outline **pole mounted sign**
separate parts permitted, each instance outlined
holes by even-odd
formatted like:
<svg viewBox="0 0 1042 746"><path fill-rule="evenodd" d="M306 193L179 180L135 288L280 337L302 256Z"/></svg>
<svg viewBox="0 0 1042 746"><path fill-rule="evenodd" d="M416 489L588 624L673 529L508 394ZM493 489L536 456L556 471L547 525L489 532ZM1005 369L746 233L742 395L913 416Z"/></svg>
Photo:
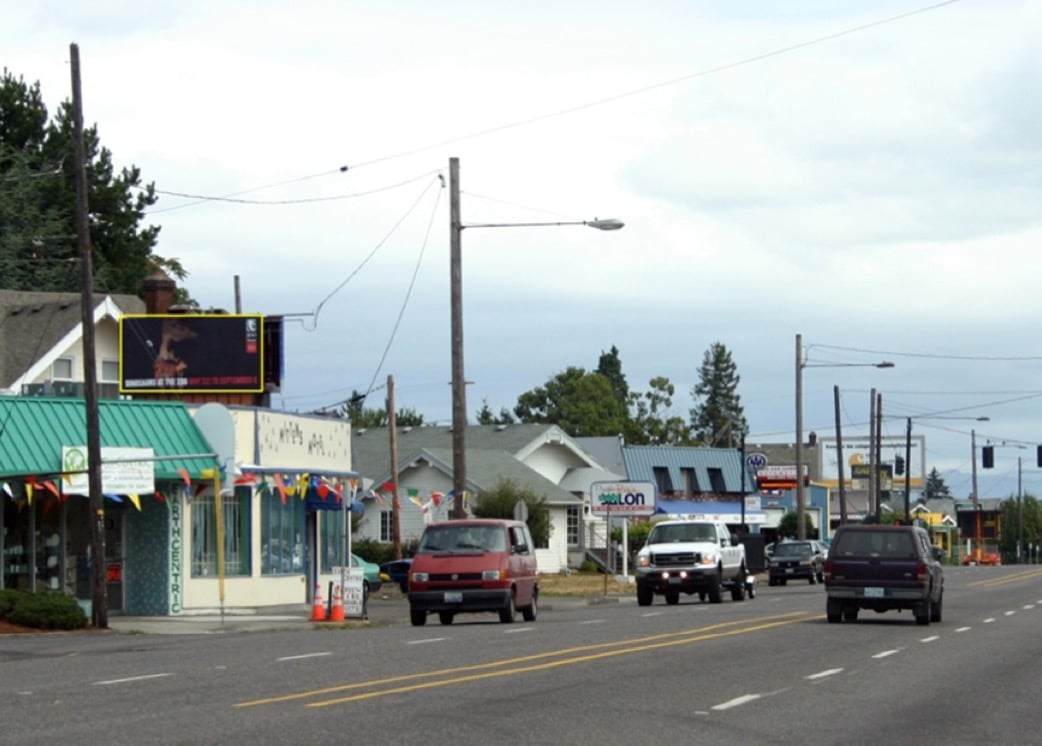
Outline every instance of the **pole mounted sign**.
<svg viewBox="0 0 1042 746"><path fill-rule="evenodd" d="M655 514L656 504L656 489L654 484L649 482L596 482L591 485L591 509L594 514L622 516L649 516Z"/></svg>

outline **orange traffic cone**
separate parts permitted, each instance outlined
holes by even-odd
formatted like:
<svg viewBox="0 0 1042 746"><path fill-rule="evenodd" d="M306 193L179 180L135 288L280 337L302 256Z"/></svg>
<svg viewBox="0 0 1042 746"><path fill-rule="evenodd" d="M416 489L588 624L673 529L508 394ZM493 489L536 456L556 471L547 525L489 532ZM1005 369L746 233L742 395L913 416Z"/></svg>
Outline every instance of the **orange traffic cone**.
<svg viewBox="0 0 1042 746"><path fill-rule="evenodd" d="M345 617L341 589L339 585L334 585L332 599L332 608L328 620L333 622L344 621Z"/></svg>
<svg viewBox="0 0 1042 746"><path fill-rule="evenodd" d="M321 583L317 583L316 586L313 601L313 608L311 618L311 622L326 621L326 610L321 591Z"/></svg>

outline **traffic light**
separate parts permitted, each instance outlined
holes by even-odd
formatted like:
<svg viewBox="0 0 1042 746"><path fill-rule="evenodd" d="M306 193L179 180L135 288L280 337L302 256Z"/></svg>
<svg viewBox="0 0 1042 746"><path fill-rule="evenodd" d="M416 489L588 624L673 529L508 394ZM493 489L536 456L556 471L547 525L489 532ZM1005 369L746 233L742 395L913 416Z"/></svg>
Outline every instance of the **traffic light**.
<svg viewBox="0 0 1042 746"><path fill-rule="evenodd" d="M987 445L982 447L982 467L987 469L994 468L994 446Z"/></svg>
<svg viewBox="0 0 1042 746"><path fill-rule="evenodd" d="M903 475L905 472L905 459L899 455L895 456L894 469L896 475Z"/></svg>
<svg viewBox="0 0 1042 746"><path fill-rule="evenodd" d="M1036 465L1042 469L1042 445L1038 445L1037 450Z"/></svg>

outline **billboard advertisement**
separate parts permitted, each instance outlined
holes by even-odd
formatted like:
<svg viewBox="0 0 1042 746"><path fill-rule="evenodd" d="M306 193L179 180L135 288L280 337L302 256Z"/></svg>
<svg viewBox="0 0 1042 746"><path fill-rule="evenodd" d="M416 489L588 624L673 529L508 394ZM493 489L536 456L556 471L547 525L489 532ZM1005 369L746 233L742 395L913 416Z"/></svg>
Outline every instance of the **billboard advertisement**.
<svg viewBox="0 0 1042 746"><path fill-rule="evenodd" d="M870 439L865 437L843 437L842 442L842 458L839 453L836 440L831 438L820 438L820 453L819 474L821 484L834 488L838 487L840 457L843 463L845 487L856 489L867 488L868 470L871 459ZM890 485L880 489L903 490L907 478L911 489L921 489L925 483L925 436L913 435L909 440L904 437L882 437L880 444L880 471L889 475ZM911 461L905 465L906 447Z"/></svg>
<svg viewBox="0 0 1042 746"><path fill-rule="evenodd" d="M221 393L225 392L260 393L265 390L263 316L255 314L174 314L170 315L123 315L119 321L120 393L162 392Z"/></svg>

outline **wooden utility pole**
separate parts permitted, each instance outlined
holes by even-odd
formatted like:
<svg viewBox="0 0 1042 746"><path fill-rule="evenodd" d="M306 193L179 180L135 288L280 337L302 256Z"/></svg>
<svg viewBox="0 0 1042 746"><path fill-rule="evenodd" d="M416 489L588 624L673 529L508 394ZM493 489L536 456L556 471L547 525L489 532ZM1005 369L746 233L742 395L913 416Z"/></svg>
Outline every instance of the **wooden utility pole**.
<svg viewBox="0 0 1042 746"><path fill-rule="evenodd" d="M107 580L105 570L105 523L101 471L100 419L98 404L92 270L86 171L86 159L84 142L81 85L78 46L73 43L70 47L74 152L74 167L76 194L75 223L81 274L81 309L85 402L85 422L88 462L88 483L91 538L91 574L92 622L95 628L107 628Z"/></svg>
<svg viewBox="0 0 1042 746"><path fill-rule="evenodd" d="M387 375L387 398L386 402L387 410L389 437L391 480L393 485L392 494L392 536L395 559L402 559L400 525L400 509L398 493L398 456L397 435L393 376Z"/></svg>
<svg viewBox="0 0 1042 746"><path fill-rule="evenodd" d="M835 418L838 479L839 511L840 525L847 523L847 514L844 467L844 455L842 439L841 420L840 391L838 385L834 385L834 414Z"/></svg>

